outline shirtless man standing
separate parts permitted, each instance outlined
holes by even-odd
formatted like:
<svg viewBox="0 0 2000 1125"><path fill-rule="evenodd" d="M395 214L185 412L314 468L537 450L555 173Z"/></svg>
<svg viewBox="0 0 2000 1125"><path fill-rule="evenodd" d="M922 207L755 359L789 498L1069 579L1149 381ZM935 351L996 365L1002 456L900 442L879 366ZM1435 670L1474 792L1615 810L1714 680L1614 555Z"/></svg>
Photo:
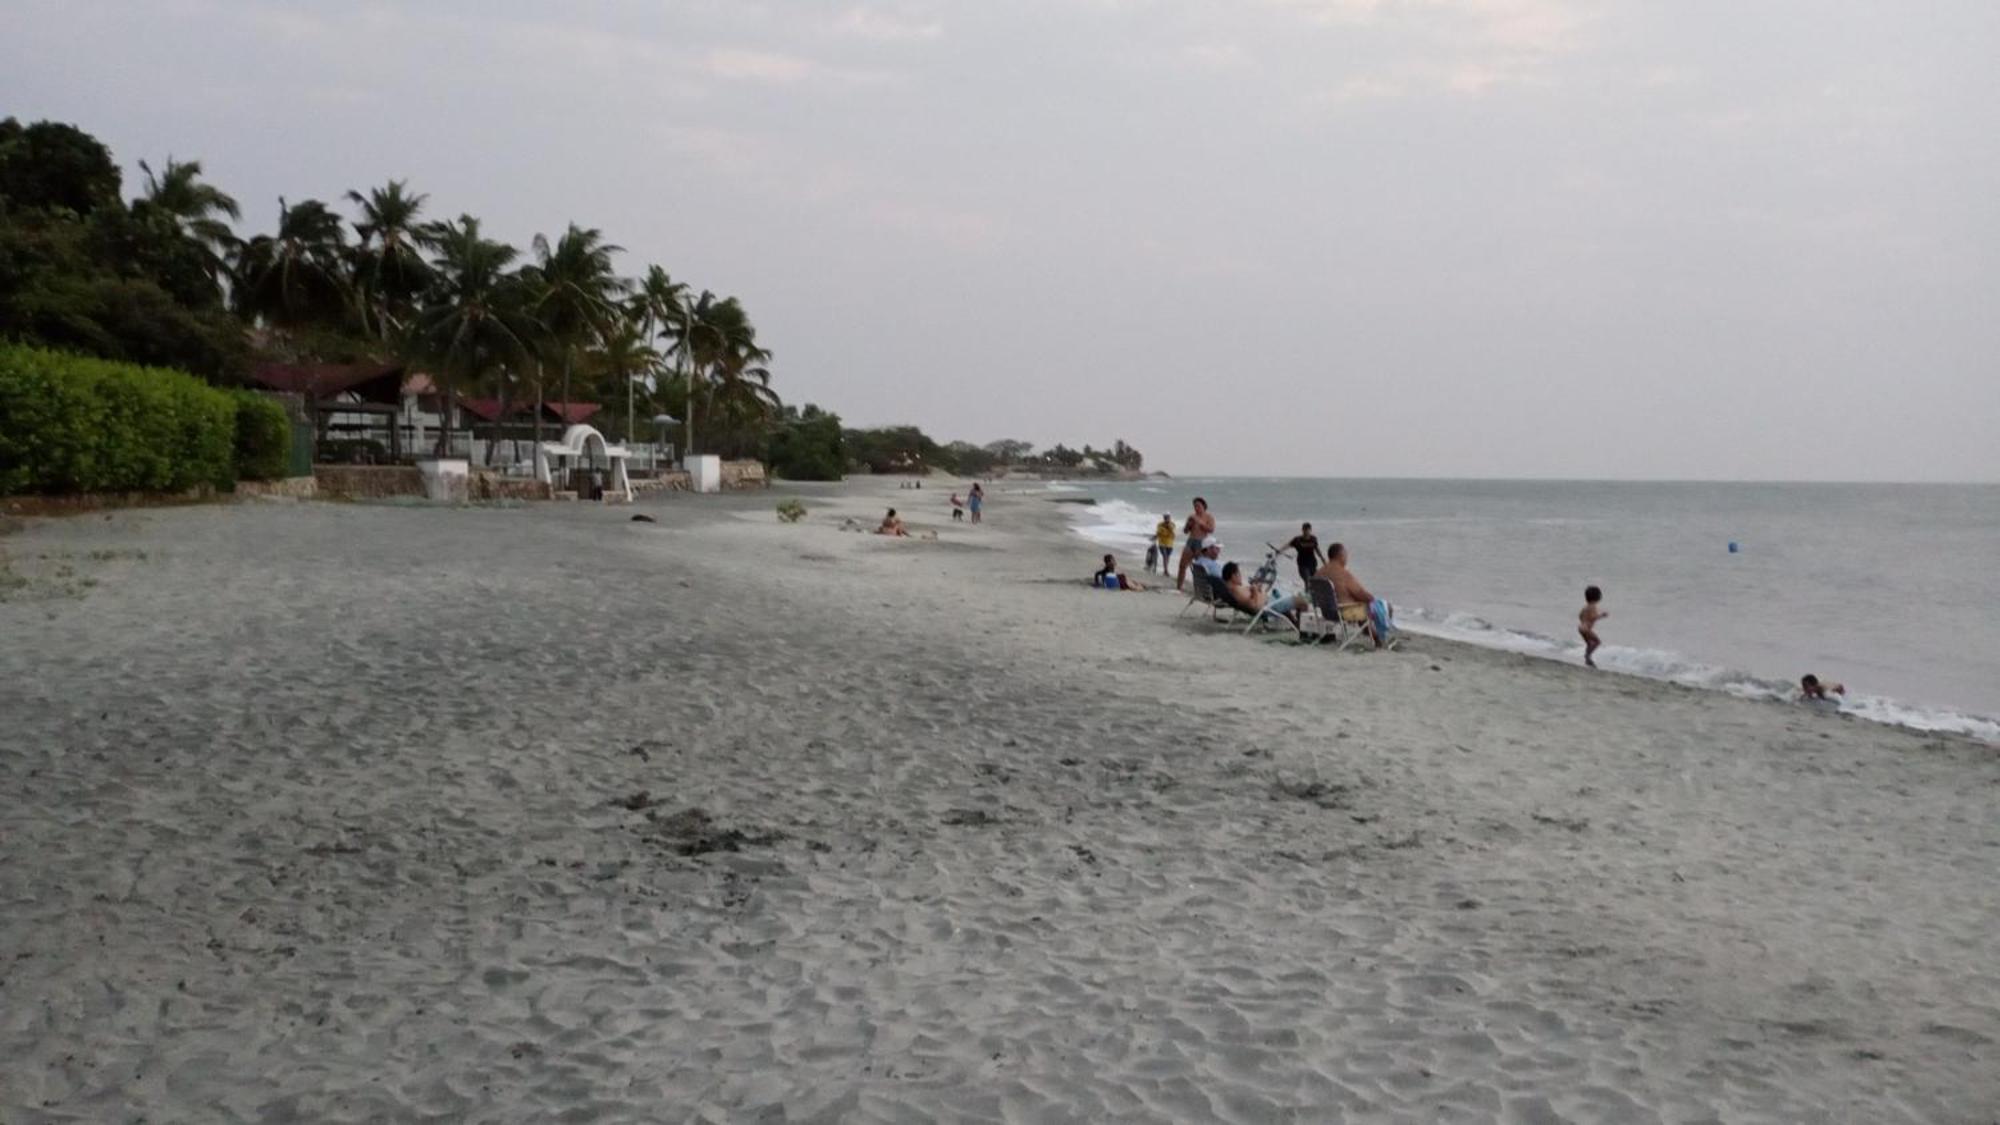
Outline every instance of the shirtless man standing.
<svg viewBox="0 0 2000 1125"><path fill-rule="evenodd" d="M1202 552L1205 541L1213 537L1217 523L1209 511L1205 499L1198 497L1193 500L1193 511L1183 527L1188 541L1183 549L1176 579L1176 590L1182 589L1190 566L1195 558Z"/></svg>

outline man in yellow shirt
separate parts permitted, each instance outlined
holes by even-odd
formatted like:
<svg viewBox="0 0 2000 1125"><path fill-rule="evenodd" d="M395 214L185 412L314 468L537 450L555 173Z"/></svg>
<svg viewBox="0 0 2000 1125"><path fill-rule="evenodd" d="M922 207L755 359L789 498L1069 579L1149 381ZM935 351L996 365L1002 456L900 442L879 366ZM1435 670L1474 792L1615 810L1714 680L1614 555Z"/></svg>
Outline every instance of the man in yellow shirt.
<svg viewBox="0 0 2000 1125"><path fill-rule="evenodd" d="M1163 514L1155 530L1155 545L1160 571L1163 575L1168 573L1175 545L1176 529L1171 516Z"/></svg>

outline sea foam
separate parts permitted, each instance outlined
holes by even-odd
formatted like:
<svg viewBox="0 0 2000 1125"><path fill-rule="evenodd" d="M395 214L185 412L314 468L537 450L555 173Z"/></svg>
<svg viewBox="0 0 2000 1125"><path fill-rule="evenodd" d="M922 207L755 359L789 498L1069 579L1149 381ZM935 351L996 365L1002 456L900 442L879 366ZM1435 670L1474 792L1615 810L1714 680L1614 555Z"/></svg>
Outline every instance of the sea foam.
<svg viewBox="0 0 2000 1125"><path fill-rule="evenodd" d="M1595 656L1600 668L1753 699L1789 702L1797 697L1795 684L1773 680L1669 650L1607 644ZM1472 614L1398 604L1396 611L1399 623L1412 632L1543 659L1574 662L1581 659L1582 644L1527 631L1500 627ZM1926 731L1963 735L2000 744L2000 719L1858 692L1837 702L1838 712L1859 718ZM1152 542L1158 514L1118 498L1077 506L1071 514L1074 530L1087 540L1112 550L1141 555Z"/></svg>

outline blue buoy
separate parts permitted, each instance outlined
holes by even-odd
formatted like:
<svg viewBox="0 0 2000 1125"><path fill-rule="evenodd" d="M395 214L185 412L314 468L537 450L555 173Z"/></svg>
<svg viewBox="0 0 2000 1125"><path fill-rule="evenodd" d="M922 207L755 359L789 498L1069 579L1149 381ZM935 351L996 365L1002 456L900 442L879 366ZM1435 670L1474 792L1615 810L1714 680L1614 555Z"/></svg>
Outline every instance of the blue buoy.
<svg viewBox="0 0 2000 1125"><path fill-rule="evenodd" d="M1739 553L1739 543L1736 541L1730 541L1728 544L1728 553Z"/></svg>

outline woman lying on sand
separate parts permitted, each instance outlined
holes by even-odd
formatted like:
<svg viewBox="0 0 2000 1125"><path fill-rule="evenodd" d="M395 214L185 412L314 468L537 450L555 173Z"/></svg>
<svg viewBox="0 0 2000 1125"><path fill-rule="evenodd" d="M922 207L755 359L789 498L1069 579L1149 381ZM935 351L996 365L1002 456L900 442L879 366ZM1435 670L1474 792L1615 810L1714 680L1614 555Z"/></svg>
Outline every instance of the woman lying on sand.
<svg viewBox="0 0 2000 1125"><path fill-rule="evenodd" d="M1127 591L1144 591L1145 587L1118 571L1115 556L1108 553L1103 556L1103 566L1092 576L1091 585L1095 587L1112 588Z"/></svg>

